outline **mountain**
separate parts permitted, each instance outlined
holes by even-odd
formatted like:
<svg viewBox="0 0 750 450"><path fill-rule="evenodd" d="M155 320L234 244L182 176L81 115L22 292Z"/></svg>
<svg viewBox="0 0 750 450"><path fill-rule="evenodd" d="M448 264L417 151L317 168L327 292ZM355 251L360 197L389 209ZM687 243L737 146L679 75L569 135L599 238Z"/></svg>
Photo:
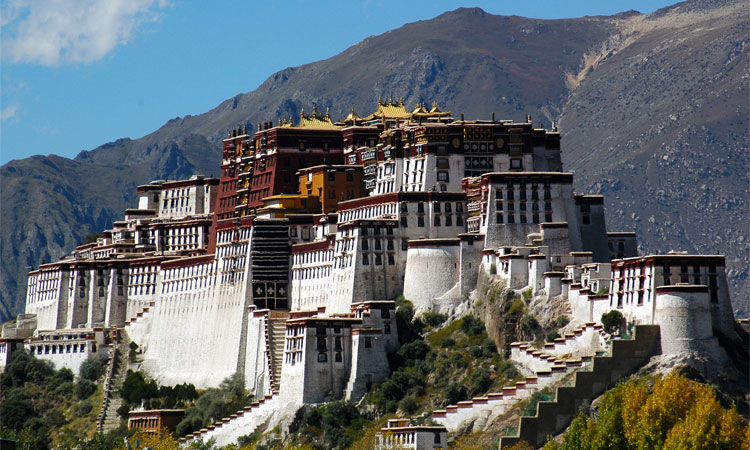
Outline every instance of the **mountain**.
<svg viewBox="0 0 750 450"><path fill-rule="evenodd" d="M526 114L549 127L553 121L561 127L565 168L576 172L577 191L606 194L607 223L611 230L638 231L641 252L677 250L726 253L734 307L750 313L750 282L748 278L747 206L748 194L747 118L748 34L743 2L690 0L646 15L633 11L615 15L558 20L544 20L490 15L477 8L463 8L366 39L332 58L276 72L254 91L231 98L204 114L173 119L153 133L137 140L123 139L81 153L72 160L55 156L38 156L10 162L0 168L1 235L0 314L4 320L23 310L27 267L54 260L72 249L89 232L102 230L122 215L124 208L134 206L134 187L151 180L184 178L194 173L218 174L220 141L228 128L276 119L285 114L297 116L302 108L330 108L333 118L343 118L353 107L362 115L371 113L380 97L403 97L407 105L438 100L442 109L471 118L510 118L522 121Z"/></svg>

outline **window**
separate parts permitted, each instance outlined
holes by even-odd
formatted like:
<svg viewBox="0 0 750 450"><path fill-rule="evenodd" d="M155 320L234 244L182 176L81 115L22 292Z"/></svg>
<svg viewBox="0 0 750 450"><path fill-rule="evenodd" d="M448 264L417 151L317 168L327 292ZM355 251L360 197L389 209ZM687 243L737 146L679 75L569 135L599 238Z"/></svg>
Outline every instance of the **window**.
<svg viewBox="0 0 750 450"><path fill-rule="evenodd" d="M408 208L407 203L403 202L405 203L400 203L400 212L401 212L405 213L408 212Z"/></svg>
<svg viewBox="0 0 750 450"><path fill-rule="evenodd" d="M453 225L452 220L452 215L448 214L445 218L445 226L451 226Z"/></svg>
<svg viewBox="0 0 750 450"><path fill-rule="evenodd" d="M406 239L402 239L401 244L401 250L403 251L407 251L408 249L408 240Z"/></svg>
<svg viewBox="0 0 750 450"><path fill-rule="evenodd" d="M437 181L440 182L448 182L449 180L449 173L445 171L439 171L437 174Z"/></svg>
<svg viewBox="0 0 750 450"><path fill-rule="evenodd" d="M342 355L342 351L341 353L340 351L335 353L335 362L339 363L343 361Z"/></svg>
<svg viewBox="0 0 750 450"><path fill-rule="evenodd" d="M347 171L346 174L346 181L353 181L353 172L351 171Z"/></svg>
<svg viewBox="0 0 750 450"><path fill-rule="evenodd" d="M388 257L388 265L395 265L395 259L393 254L389 254Z"/></svg>
<svg viewBox="0 0 750 450"><path fill-rule="evenodd" d="M520 203L520 211L526 211L527 209L526 204L527 203L523 201L521 202Z"/></svg>
<svg viewBox="0 0 750 450"><path fill-rule="evenodd" d="M394 246L392 238L387 241L387 250L391 250L390 251L394 250Z"/></svg>
<svg viewBox="0 0 750 450"><path fill-rule="evenodd" d="M321 352L319 352L318 355L317 360L319 363L323 363L327 362L327 353Z"/></svg>
<svg viewBox="0 0 750 450"><path fill-rule="evenodd" d="M407 216L402 216L400 219L400 223L401 227L408 227L408 225Z"/></svg>
<svg viewBox="0 0 750 450"><path fill-rule="evenodd" d="M537 224L541 222L539 220L540 218L539 214L533 214L532 217L532 223Z"/></svg>
<svg viewBox="0 0 750 450"><path fill-rule="evenodd" d="M418 216L418 227L424 227L425 225L424 221L424 217L422 216Z"/></svg>
<svg viewBox="0 0 750 450"><path fill-rule="evenodd" d="M459 212L463 212L463 204L461 202L457 202L456 205L456 211Z"/></svg>
<svg viewBox="0 0 750 450"><path fill-rule="evenodd" d="M545 214L545 222L552 222L552 215L550 214Z"/></svg>
<svg viewBox="0 0 750 450"><path fill-rule="evenodd" d="M520 223L527 223L527 216L525 214L521 214L523 215L520 215Z"/></svg>
<svg viewBox="0 0 750 450"><path fill-rule="evenodd" d="M545 211L551 211L552 209L551 204L552 203L548 201L546 202L545 203Z"/></svg>
<svg viewBox="0 0 750 450"><path fill-rule="evenodd" d="M363 239L362 242L362 250L365 251L369 250L369 243L368 239Z"/></svg>
<svg viewBox="0 0 750 450"><path fill-rule="evenodd" d="M582 223L585 225L589 225L590 223L590 217L588 214L584 214L582 218Z"/></svg>
<svg viewBox="0 0 750 450"><path fill-rule="evenodd" d="M507 205L507 210L510 211L514 211L515 208L514 203L515 202L508 202Z"/></svg>
<svg viewBox="0 0 750 450"><path fill-rule="evenodd" d="M335 345L334 349L337 351L341 351L342 349L342 342L341 337L337 336L335 339Z"/></svg>
<svg viewBox="0 0 750 450"><path fill-rule="evenodd" d="M441 222L440 217L441 216L437 215L435 216L434 217L433 224L436 228L437 227L441 226Z"/></svg>
<svg viewBox="0 0 750 450"><path fill-rule="evenodd" d="M329 190L328 197L330 199L335 199L335 190Z"/></svg>
<svg viewBox="0 0 750 450"><path fill-rule="evenodd" d="M420 203L417 203L417 212L420 213L424 213L424 204L422 202L418 202Z"/></svg>
<svg viewBox="0 0 750 450"><path fill-rule="evenodd" d="M496 214L496 223L499 224L503 224L504 222L504 218L503 213L499 212L497 213Z"/></svg>
<svg viewBox="0 0 750 450"><path fill-rule="evenodd" d="M518 158L511 158L510 163L511 169L523 169L523 163L522 159Z"/></svg>
<svg viewBox="0 0 750 450"><path fill-rule="evenodd" d="M382 265L382 256L379 254L378 253L375 257L375 265Z"/></svg>
<svg viewBox="0 0 750 450"><path fill-rule="evenodd" d="M463 226L463 220L462 216L458 215L456 217L456 226Z"/></svg>
<svg viewBox="0 0 750 450"><path fill-rule="evenodd" d="M318 337L320 338L317 338L317 347L316 347L318 351L326 351L327 349L327 345L326 338L322 337Z"/></svg>
<svg viewBox="0 0 750 450"><path fill-rule="evenodd" d="M365 348L371 348L372 346L372 338L368 337L366 337L365 340Z"/></svg>
<svg viewBox="0 0 750 450"><path fill-rule="evenodd" d="M510 224L516 223L515 222L515 215L513 214L509 214L508 217L507 223Z"/></svg>
<svg viewBox="0 0 750 450"><path fill-rule="evenodd" d="M452 212L451 202L446 202L445 205L445 212L448 213Z"/></svg>
<svg viewBox="0 0 750 450"><path fill-rule="evenodd" d="M375 239L375 250L382 250L382 246L381 241L380 239Z"/></svg>
<svg viewBox="0 0 750 450"><path fill-rule="evenodd" d="M384 326L384 334L391 334L391 325L389 323L385 323Z"/></svg>
<svg viewBox="0 0 750 450"><path fill-rule="evenodd" d="M369 265L369 255L367 254L363 254L362 257L362 265Z"/></svg>

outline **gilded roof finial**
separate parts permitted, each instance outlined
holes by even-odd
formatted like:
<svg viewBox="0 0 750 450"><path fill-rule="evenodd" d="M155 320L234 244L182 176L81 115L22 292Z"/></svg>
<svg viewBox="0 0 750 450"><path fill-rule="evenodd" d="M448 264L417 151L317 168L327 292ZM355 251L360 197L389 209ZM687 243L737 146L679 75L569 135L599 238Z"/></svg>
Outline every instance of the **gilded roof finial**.
<svg viewBox="0 0 750 450"><path fill-rule="evenodd" d="M300 112L300 116L301 118L304 117L305 113L304 112L304 107L302 107Z"/></svg>
<svg viewBox="0 0 750 450"><path fill-rule="evenodd" d="M404 106L404 98L402 97L400 97L399 102L399 106Z"/></svg>
<svg viewBox="0 0 750 450"><path fill-rule="evenodd" d="M462 122L464 122L464 113L462 112L460 116L461 123Z"/></svg>
<svg viewBox="0 0 750 450"><path fill-rule="evenodd" d="M326 118L329 119L330 119L330 109L328 106L326 109Z"/></svg>
<svg viewBox="0 0 750 450"><path fill-rule="evenodd" d="M378 104L379 106L383 104L383 99L381 95L378 100Z"/></svg>
<svg viewBox="0 0 750 450"><path fill-rule="evenodd" d="M314 102L313 109L313 117L317 117L318 116L317 107L317 106Z"/></svg>
<svg viewBox="0 0 750 450"><path fill-rule="evenodd" d="M389 96L389 105L393 106L393 102L392 91Z"/></svg>

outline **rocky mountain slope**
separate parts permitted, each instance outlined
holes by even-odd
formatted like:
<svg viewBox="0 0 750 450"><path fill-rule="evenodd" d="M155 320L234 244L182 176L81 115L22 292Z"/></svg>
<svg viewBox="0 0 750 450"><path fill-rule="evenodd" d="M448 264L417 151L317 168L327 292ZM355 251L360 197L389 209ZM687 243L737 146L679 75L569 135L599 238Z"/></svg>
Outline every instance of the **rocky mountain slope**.
<svg viewBox="0 0 750 450"><path fill-rule="evenodd" d="M1 235L0 316L4 319L22 311L27 267L55 259L74 247L88 232L101 230L122 215L123 208L133 206L134 186L156 178L183 178L193 173L218 174L219 142L229 127L276 119L285 114L297 116L302 108L330 107L333 118L343 117L353 106L360 115L371 113L379 97L403 97L409 107L419 101L439 101L442 108L470 118L495 116L520 120L530 113L536 123L559 123L563 138L563 156L566 169L576 171L577 191L605 194L609 229L638 231L642 252L677 250L726 253L734 306L750 313L749 299L747 223L748 177L747 133L748 26L741 1L712 2L692 0L645 15L633 11L616 15L552 21L490 15L479 9L459 9L367 39L326 60L279 71L252 92L235 96L205 114L173 119L153 133L138 140L122 139L78 155L75 159L38 156L9 163L0 168Z"/></svg>

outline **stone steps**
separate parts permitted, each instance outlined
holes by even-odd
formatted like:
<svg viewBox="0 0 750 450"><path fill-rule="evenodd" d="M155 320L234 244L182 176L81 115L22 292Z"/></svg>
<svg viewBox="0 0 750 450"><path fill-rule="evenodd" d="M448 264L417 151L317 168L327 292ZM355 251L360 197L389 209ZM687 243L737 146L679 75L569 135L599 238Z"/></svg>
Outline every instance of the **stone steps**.
<svg viewBox="0 0 750 450"><path fill-rule="evenodd" d="M273 419L275 413L279 407L279 401L278 394L269 395L229 416L187 436L179 441L185 444L195 440L201 439L205 442L214 437L216 446L224 446L233 443L240 437L255 432L262 424L272 429L275 424ZM280 416L277 414L277 421Z"/></svg>
<svg viewBox="0 0 750 450"><path fill-rule="evenodd" d="M115 395L122 387L127 374L128 365L127 361L130 341L124 329L118 329L119 340L113 344L112 355L108 364L107 375L105 379L102 407L98 420L98 432L108 432L116 429L120 426L121 420L116 410L124 403L118 394Z"/></svg>
<svg viewBox="0 0 750 450"><path fill-rule="evenodd" d="M584 401L591 401L603 393L606 389L615 384L621 379L635 372L649 361L650 357L659 352L660 338L659 325L636 325L633 339L625 340L621 339L611 340L611 353L607 356L594 356L590 371L575 371L572 385L557 387L554 401L540 401L537 405L536 416L522 416L519 420L517 436L505 436L501 438L500 449L510 447L523 440L535 448L542 446L548 437L559 434L570 422Z"/></svg>

